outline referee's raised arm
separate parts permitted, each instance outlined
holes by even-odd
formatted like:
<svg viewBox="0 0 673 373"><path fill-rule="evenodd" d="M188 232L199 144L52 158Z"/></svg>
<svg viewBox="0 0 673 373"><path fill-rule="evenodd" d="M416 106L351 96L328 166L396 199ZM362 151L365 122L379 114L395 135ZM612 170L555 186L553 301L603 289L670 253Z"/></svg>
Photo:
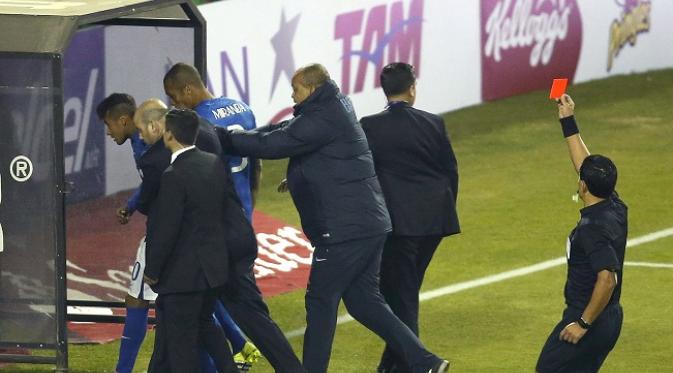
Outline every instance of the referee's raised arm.
<svg viewBox="0 0 673 373"><path fill-rule="evenodd" d="M558 102L559 116L564 136L568 147L569 153L575 169L578 173L585 158L589 156L590 154L579 133L578 127L574 117L574 113L575 103L569 95L564 94Z"/></svg>

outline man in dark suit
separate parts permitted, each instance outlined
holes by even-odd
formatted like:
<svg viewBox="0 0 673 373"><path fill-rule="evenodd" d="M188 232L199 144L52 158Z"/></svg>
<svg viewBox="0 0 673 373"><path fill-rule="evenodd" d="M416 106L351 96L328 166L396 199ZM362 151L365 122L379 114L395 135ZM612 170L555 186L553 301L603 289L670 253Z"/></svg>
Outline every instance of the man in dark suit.
<svg viewBox="0 0 673 373"><path fill-rule="evenodd" d="M186 110L172 110L166 114L163 142L172 154L170 166L163 172L157 198L153 204L148 219L148 226L145 279L159 295L156 302L158 323L157 344L165 343L168 365L171 372L200 372L198 347L202 343L213 359L220 373L237 372L223 332L214 322L213 315L218 292L227 281L230 234L241 235L230 229L241 226L235 222L245 219L227 177L226 167L217 155L204 152L196 148L194 144L199 130L199 120L194 112Z"/></svg>
<svg viewBox="0 0 673 373"><path fill-rule="evenodd" d="M142 175L142 180L137 208L143 214L148 215L159 189L159 185L162 173L170 165L171 153L164 143L163 138L165 127L165 116L169 110L161 100L151 99L142 103L138 108L134 116L134 122L142 139L149 145L148 149L143 153L138 162L138 166ZM198 149L220 156L223 152L212 125L204 120L199 120L199 129L195 143Z"/></svg>
<svg viewBox="0 0 673 373"><path fill-rule="evenodd" d="M315 247L312 266L306 296L307 327L304 340L304 366L309 373L323 373L327 372L336 323L339 303L342 298L350 314L358 321L381 337L418 372L444 373L448 368L448 362L429 352L408 327L393 314L380 294L378 279L382 248L391 225L365 136L357 121L351 101L341 94L325 68L317 63L298 69L292 80L295 118L282 124L264 127L255 131L233 132L216 128L225 152L264 159L290 158L287 173L287 185L299 213L304 231Z"/></svg>
<svg viewBox="0 0 673 373"><path fill-rule="evenodd" d="M411 65L404 63L393 63L384 67L380 76L381 85L389 103L384 111L360 120L374 158L375 167L392 221L393 230L386 242L383 252L380 283L381 291L393 312L418 336L419 291L428 265L442 238L460 232L456 208L456 200L458 189L458 175L456 159L441 117L412 107L416 97L414 69ZM412 371L387 345L377 371L382 372L408 372Z"/></svg>
<svg viewBox="0 0 673 373"><path fill-rule="evenodd" d="M249 223L238 222L235 224L227 223L232 227L239 225L244 238L230 241L238 243L228 245L229 257L228 263L229 281L219 295L220 300L243 331L260 349L271 364L280 373L303 373L304 369L281 330L273 320L256 284L253 268L257 253L257 245L253 230ZM164 145L163 134L166 123L167 110L163 104L159 105L155 102L147 102L140 106L136 112L138 116L136 123L143 139L151 145L141 158L140 166L144 176L138 210L143 212L151 207L157 195L161 175L170 163L171 153ZM212 125L199 117L199 129L196 142L197 149L220 155L221 147ZM159 355L153 362L149 372L162 372L160 362L165 360L164 348L158 335L155 339L155 354ZM240 205L238 196L231 197ZM152 219L152 215L148 215L148 227ZM229 179L227 188L234 188Z"/></svg>
<svg viewBox="0 0 673 373"><path fill-rule="evenodd" d="M262 298L254 276L254 262L257 257L257 244L245 247L230 256L230 280L220 298L230 315L250 340L254 343L277 372L286 373L299 373L304 371L299 360L281 330L270 317L269 310ZM228 102L228 100L209 100L213 97L207 90L198 72L194 67L183 64L176 64L165 76L164 81L166 92L175 105L195 109L201 116L206 111L221 109L217 104L208 110L208 105L217 103ZM230 164L231 180L247 213L251 213L252 209L250 182L260 176L249 178L251 175L249 167L246 172L241 172L240 159L232 161L233 158L228 155L223 159ZM239 117L249 124L241 123L246 126L255 124L251 112L240 112L238 116L234 114L245 108L241 106L233 108L225 107L232 115L221 118L219 125L228 123L228 127L241 127L232 123ZM229 328L229 334L237 332L239 328L234 325ZM216 314L221 322L227 319L223 313ZM234 347L238 344L231 339Z"/></svg>

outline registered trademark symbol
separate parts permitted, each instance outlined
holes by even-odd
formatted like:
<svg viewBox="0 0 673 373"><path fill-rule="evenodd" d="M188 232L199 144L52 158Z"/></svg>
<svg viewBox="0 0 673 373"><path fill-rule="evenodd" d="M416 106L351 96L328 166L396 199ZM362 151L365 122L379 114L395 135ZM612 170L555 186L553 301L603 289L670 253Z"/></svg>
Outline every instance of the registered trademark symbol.
<svg viewBox="0 0 673 373"><path fill-rule="evenodd" d="M12 160L10 164L10 173L13 179L18 182L24 182L28 180L32 176L33 170L33 165L30 159L23 155L19 155Z"/></svg>

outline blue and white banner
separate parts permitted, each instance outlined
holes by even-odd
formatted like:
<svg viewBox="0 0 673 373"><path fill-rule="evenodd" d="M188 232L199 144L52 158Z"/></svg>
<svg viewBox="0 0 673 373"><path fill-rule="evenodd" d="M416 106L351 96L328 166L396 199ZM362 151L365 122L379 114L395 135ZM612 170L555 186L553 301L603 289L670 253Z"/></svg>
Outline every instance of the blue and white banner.
<svg viewBox="0 0 673 373"><path fill-rule="evenodd" d="M99 27L78 32L74 36L64 56L64 159L66 180L72 183L73 189L67 200L72 203L105 195L105 132L97 117L95 109L97 105L105 96L104 78L105 80L104 27Z"/></svg>

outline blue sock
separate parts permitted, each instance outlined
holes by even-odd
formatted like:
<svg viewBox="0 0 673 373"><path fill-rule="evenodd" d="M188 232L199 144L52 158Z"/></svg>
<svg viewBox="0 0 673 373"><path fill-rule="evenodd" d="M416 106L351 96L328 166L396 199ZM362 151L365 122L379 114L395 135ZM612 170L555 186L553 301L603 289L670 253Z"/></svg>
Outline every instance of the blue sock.
<svg viewBox="0 0 673 373"><path fill-rule="evenodd" d="M223 328L226 336L230 343L232 348L233 354L239 353L243 348L246 342L246 340L243 335L241 331L229 314L220 301L216 301L215 316L218 321Z"/></svg>
<svg viewBox="0 0 673 373"><path fill-rule="evenodd" d="M144 308L127 307L127 314L120 346L119 358L116 369L120 373L131 373L138 353L146 334L147 329L148 309Z"/></svg>

